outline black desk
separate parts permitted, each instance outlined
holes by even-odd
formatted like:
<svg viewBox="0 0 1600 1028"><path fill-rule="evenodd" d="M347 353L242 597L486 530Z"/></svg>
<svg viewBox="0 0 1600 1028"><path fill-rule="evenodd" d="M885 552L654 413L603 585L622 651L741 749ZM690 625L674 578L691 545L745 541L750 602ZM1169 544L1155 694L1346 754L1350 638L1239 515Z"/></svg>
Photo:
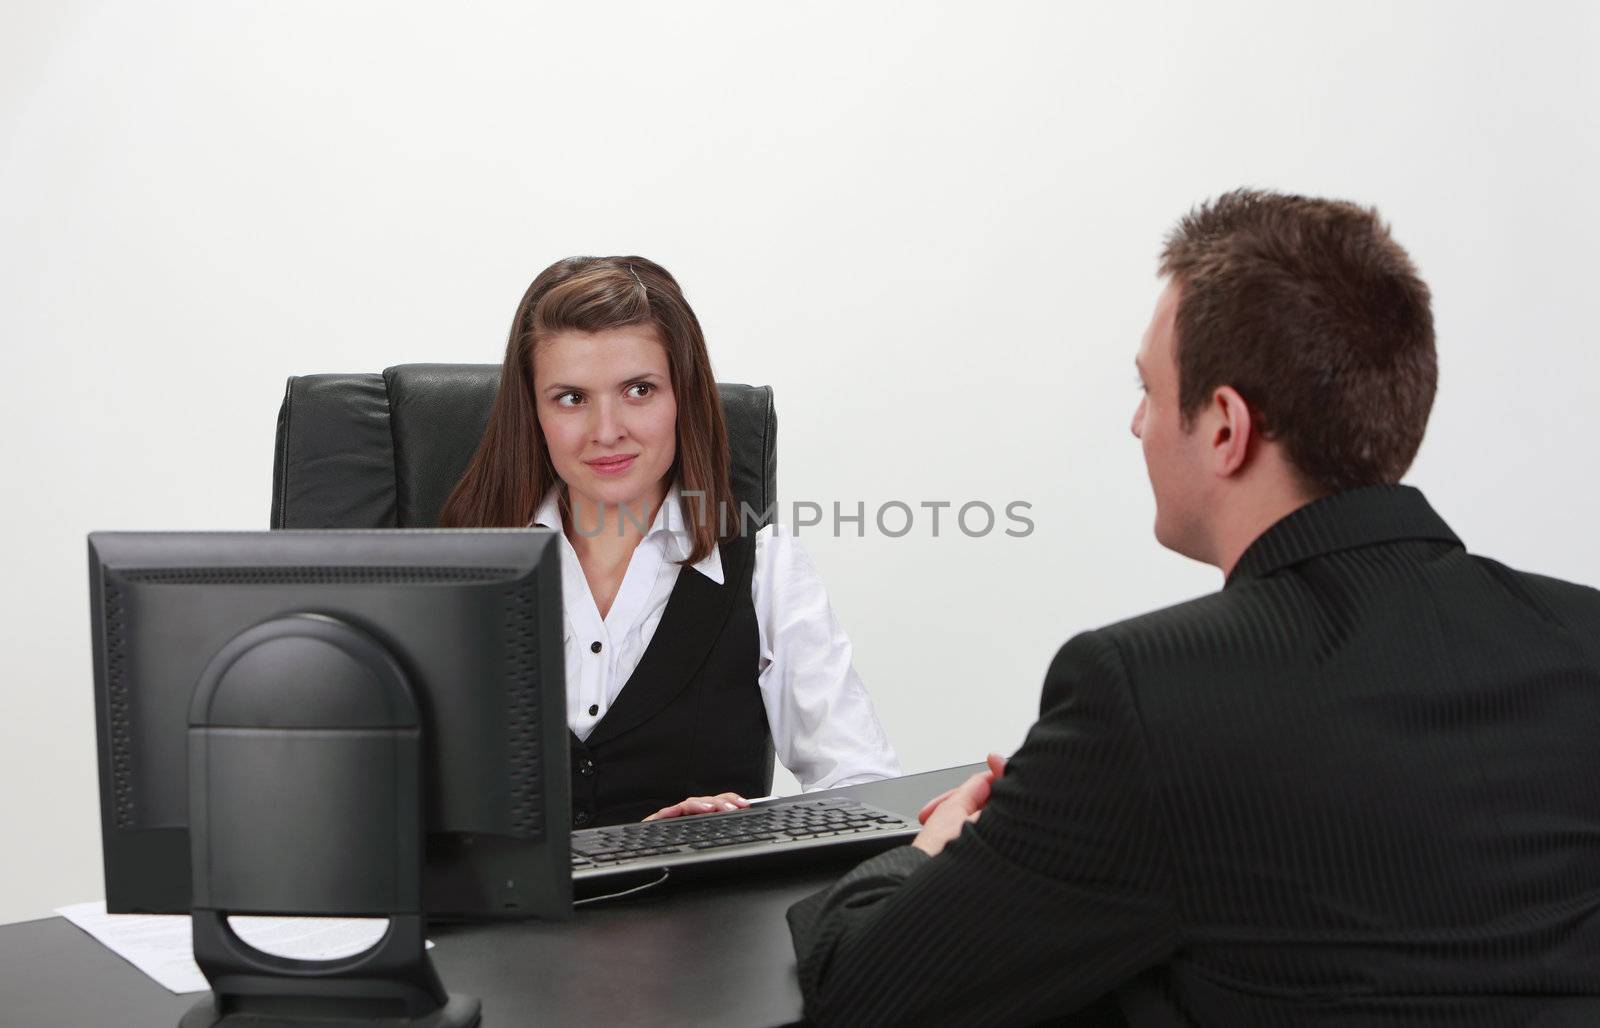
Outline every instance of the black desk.
<svg viewBox="0 0 1600 1028"><path fill-rule="evenodd" d="M633 897L580 908L573 921L431 926L432 957L448 990L481 998L487 1027L523 1024L771 1025L798 1020L802 1010L785 908L836 878L852 861L805 869L757 873L721 881L671 882ZM0 1024L34 1027L173 1026L200 994L173 995L61 917L0 926ZM929 797L955 785L982 766L971 765L811 795L850 795L911 817Z"/></svg>

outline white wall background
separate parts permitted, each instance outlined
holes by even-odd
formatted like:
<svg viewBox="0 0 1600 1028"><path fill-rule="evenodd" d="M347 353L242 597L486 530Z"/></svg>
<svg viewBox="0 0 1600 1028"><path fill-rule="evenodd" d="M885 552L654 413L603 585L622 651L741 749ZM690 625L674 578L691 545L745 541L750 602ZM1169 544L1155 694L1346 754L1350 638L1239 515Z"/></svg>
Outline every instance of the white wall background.
<svg viewBox="0 0 1600 1028"><path fill-rule="evenodd" d="M265 527L275 415L286 375L425 361L498 361L515 302L533 273L564 254L641 252L674 271L701 317L722 379L773 384L781 413L780 492L788 501L1030 500L1038 530L1028 539L931 537L924 523L903 539L812 536L811 544L889 732L910 770L967 762L1021 740L1050 654L1073 632L1215 588L1219 577L1154 545L1147 482L1127 426L1135 398L1131 360L1157 290L1153 265L1164 231L1192 202L1244 183L1377 202L1435 290L1442 375L1431 431L1412 475L1473 548L1527 568L1600 583L1596 531L1600 361L1593 297L1600 218L1600 8L1588 3L1480 4L653 3L456 5L10 2L0 12L0 343L3 348L0 665L0 921L101 895L84 537L88 530Z"/></svg>

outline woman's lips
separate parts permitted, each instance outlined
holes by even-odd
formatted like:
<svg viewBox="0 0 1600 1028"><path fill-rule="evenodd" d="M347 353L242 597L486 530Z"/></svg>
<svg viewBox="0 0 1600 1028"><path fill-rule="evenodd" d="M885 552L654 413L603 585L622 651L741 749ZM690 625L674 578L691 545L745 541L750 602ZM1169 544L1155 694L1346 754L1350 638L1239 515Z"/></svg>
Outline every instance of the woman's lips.
<svg viewBox="0 0 1600 1028"><path fill-rule="evenodd" d="M602 475L618 475L629 469L636 459L637 455L632 455L598 458L583 462L596 473Z"/></svg>

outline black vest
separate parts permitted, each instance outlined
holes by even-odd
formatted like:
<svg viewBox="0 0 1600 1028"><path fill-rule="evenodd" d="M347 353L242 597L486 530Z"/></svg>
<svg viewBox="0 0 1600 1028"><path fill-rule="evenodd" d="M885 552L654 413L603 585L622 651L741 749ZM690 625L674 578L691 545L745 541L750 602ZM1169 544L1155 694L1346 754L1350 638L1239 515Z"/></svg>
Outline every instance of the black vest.
<svg viewBox="0 0 1600 1028"><path fill-rule="evenodd" d="M663 615L637 667L585 742L571 735L573 824L579 828L638 820L686 797L732 791L751 798L770 792L773 764L770 731L758 684L759 635L751 591L755 538L749 535L719 544L725 584L719 585L689 567L681 567Z"/></svg>

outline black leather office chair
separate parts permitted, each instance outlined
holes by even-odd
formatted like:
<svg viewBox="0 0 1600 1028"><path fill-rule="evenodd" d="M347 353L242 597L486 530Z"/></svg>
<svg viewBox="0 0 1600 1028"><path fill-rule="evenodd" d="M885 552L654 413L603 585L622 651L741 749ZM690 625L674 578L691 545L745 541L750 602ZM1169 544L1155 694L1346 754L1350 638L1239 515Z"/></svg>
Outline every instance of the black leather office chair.
<svg viewBox="0 0 1600 1028"><path fill-rule="evenodd" d="M415 364L390 367L381 374L326 374L290 377L278 418L270 525L275 529L431 527L481 439L500 378L499 365ZM731 485L735 500L753 511L750 527L767 524L775 510L776 424L771 387L719 383L731 451ZM769 738L766 754L766 791L771 792L775 754Z"/></svg>
<svg viewBox="0 0 1600 1028"><path fill-rule="evenodd" d="M391 367L380 374L327 374L290 377L278 418L270 524L273 529L435 527L442 507L481 439L500 378L499 365L414 364ZM719 383L730 441L732 490L736 501L763 515L775 511L775 417L771 387Z"/></svg>

